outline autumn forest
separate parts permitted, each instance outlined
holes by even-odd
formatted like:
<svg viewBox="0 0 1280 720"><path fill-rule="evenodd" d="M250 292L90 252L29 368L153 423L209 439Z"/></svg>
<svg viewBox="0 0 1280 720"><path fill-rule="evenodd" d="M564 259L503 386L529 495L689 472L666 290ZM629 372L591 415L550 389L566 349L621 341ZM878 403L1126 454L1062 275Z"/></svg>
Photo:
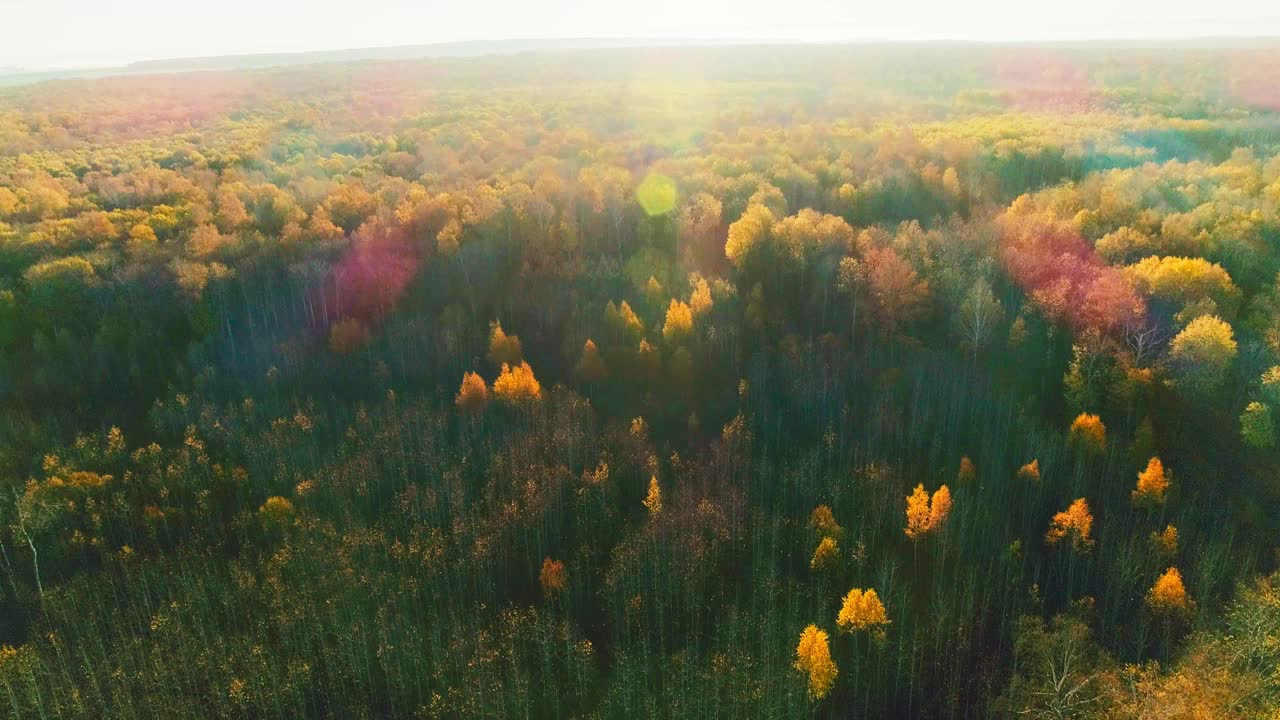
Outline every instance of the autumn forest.
<svg viewBox="0 0 1280 720"><path fill-rule="evenodd" d="M908 45L616 48L61 79L0 88L0 718L537 718L744 717L1275 718L1280 711L1280 94L1280 43L1222 41L1184 44Z"/></svg>

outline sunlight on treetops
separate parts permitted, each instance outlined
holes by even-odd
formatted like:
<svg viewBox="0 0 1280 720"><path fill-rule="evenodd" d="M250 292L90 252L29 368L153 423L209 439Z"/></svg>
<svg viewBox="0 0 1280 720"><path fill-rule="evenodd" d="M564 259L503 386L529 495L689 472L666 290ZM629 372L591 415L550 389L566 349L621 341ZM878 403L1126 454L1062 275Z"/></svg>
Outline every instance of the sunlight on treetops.
<svg viewBox="0 0 1280 720"><path fill-rule="evenodd" d="M667 176L657 173L651 173L640 183L636 190L636 200L644 211L651 216L663 215L674 210L677 198L677 190L675 182Z"/></svg>

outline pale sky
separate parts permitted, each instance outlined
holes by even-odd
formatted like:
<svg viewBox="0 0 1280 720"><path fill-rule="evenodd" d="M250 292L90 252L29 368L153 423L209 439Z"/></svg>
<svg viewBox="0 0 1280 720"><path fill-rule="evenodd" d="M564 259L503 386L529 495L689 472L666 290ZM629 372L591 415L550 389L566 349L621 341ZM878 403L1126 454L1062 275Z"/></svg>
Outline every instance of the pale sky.
<svg viewBox="0 0 1280 720"><path fill-rule="evenodd" d="M0 67L75 67L123 64L135 60L263 52L283 52L421 44L450 41L580 37L832 41L859 40L936 40L1014 41L1280 35L1280 0L843 0L493 0L0 0Z"/></svg>

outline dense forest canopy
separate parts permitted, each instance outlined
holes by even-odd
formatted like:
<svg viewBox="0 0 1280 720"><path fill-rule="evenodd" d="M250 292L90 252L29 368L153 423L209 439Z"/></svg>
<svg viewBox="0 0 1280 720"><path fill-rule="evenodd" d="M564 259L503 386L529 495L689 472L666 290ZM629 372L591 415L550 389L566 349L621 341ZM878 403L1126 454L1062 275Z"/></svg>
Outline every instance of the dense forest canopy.
<svg viewBox="0 0 1280 720"><path fill-rule="evenodd" d="M1275 419L1280 403L1280 44L1199 42L1174 45L693 47L545 52L481 58L363 62L49 82L0 90L0 713L14 718L291 717L1273 717L1280 708L1280 464Z"/></svg>

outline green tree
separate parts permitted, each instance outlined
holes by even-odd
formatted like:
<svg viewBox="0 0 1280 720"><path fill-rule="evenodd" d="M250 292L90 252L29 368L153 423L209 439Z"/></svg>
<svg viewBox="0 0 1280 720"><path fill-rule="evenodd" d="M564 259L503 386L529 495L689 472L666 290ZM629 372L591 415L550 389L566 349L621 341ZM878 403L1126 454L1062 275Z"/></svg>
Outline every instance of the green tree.
<svg viewBox="0 0 1280 720"><path fill-rule="evenodd" d="M1274 444L1275 428L1270 407L1254 400L1248 404L1240 417L1241 436L1246 444L1255 448L1269 448Z"/></svg>
<svg viewBox="0 0 1280 720"><path fill-rule="evenodd" d="M1237 345L1231 325L1215 316L1201 316L1192 321L1172 340L1169 359L1177 386L1193 393L1208 394L1220 387L1226 379L1237 353Z"/></svg>

